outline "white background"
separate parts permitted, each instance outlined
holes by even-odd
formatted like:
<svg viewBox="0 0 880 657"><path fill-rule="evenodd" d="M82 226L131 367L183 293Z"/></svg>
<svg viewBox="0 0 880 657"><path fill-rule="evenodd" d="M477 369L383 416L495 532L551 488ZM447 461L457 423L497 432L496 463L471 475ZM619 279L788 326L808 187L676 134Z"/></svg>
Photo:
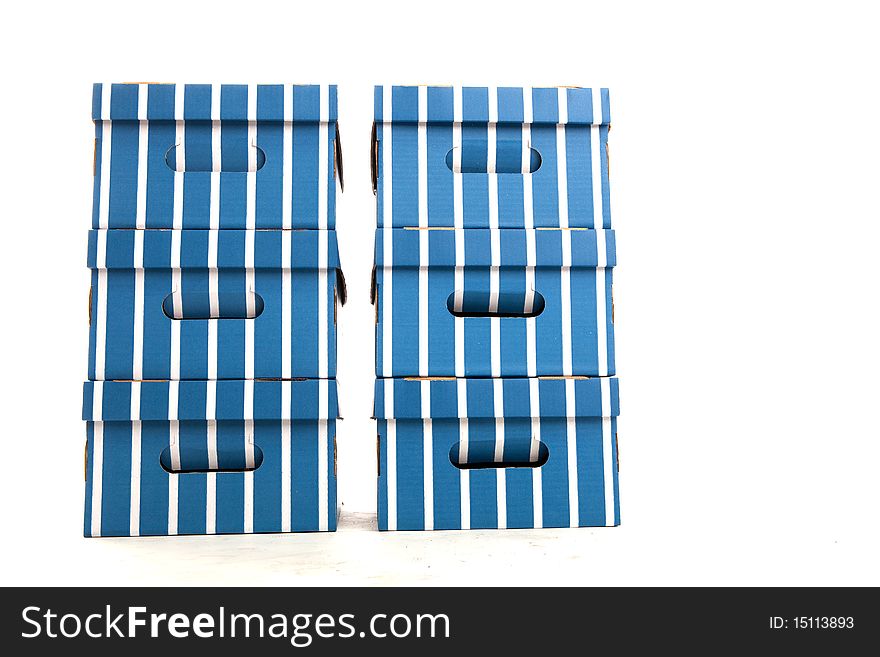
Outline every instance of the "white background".
<svg viewBox="0 0 880 657"><path fill-rule="evenodd" d="M737 3L725 11L706 3L382 3L164 2L16 4L6 6L2 28L2 282L6 295L2 326L2 584L361 584L880 584L880 478L878 277L880 149L876 19L859 3ZM80 422L81 384L86 373L88 276L85 261L92 189L91 82L143 80L187 82L336 82L338 86L347 186L338 203L339 243L351 300L340 315L339 375L345 421L339 425L339 496L345 507L337 534L155 539L82 539L84 423ZM373 310L368 301L375 211L368 160L374 82L609 86L612 100L612 209L620 263L615 272L617 370L621 380L620 456L622 522L619 529L379 534L375 526L375 427L371 415L373 372Z"/></svg>

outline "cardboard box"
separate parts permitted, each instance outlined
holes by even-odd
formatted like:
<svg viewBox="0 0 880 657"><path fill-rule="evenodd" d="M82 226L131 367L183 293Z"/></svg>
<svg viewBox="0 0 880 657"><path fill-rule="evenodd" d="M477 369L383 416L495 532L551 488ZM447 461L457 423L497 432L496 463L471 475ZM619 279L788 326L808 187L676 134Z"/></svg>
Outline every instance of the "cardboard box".
<svg viewBox="0 0 880 657"><path fill-rule="evenodd" d="M468 379L384 379L376 382L374 414L378 421L379 437L378 505L380 530L409 530L601 526L619 524L616 418L619 411L616 378L566 378Z"/></svg>
<svg viewBox="0 0 880 657"><path fill-rule="evenodd" d="M107 536L312 531L335 530L336 303L346 301L335 235L336 176L342 181L335 86L100 84L94 86L93 115L96 130L93 229L89 235L88 265L91 269L89 380L85 385L83 416L87 423L85 535Z"/></svg>
<svg viewBox="0 0 880 657"><path fill-rule="evenodd" d="M612 293L612 268L615 264L615 242L612 230L560 229L379 229L376 235L374 299L377 306L376 345L376 374L381 377L430 376L487 377L514 377L552 375L606 376L614 373Z"/></svg>
<svg viewBox="0 0 880 657"><path fill-rule="evenodd" d="M335 422L337 414L336 382L331 380L287 381L250 381L201 381L87 382L84 388L83 419L87 421L85 536L114 536L311 531L336 530Z"/></svg>
<svg viewBox="0 0 880 657"><path fill-rule="evenodd" d="M336 86L294 85L95 84L92 114L96 129L93 228L258 229L306 228L334 229L337 169L341 179L341 149L338 135Z"/></svg>
<svg viewBox="0 0 880 657"><path fill-rule="evenodd" d="M612 270L617 261L609 207L607 143L610 115L607 89L376 86L371 161L377 213L373 298L376 308L376 392L374 413L379 425L379 529L449 529L618 525L619 521L616 429L618 390L614 362Z"/></svg>
<svg viewBox="0 0 880 657"><path fill-rule="evenodd" d="M487 87L377 86L375 92L373 159L374 184L378 199L378 227L537 228L610 228L607 139L610 121L608 89Z"/></svg>
<svg viewBox="0 0 880 657"><path fill-rule="evenodd" d="M90 230L88 264L91 269L89 380L305 378L333 378L336 371L336 299L346 300L339 264L335 230Z"/></svg>

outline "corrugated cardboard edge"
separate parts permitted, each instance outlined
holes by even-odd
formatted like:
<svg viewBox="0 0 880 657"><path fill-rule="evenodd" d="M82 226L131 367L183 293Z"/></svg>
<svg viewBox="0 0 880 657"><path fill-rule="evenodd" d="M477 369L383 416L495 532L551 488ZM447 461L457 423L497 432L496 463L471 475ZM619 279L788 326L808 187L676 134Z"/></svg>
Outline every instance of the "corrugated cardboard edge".
<svg viewBox="0 0 880 657"><path fill-rule="evenodd" d="M343 272L341 268L336 268L336 288L339 292L339 297L340 305L344 306L347 300L347 288L346 283Z"/></svg>
<svg viewBox="0 0 880 657"><path fill-rule="evenodd" d="M335 128L334 151L334 173L338 178L340 185L340 191L344 192L344 186L343 163L341 137L338 122Z"/></svg>
<svg viewBox="0 0 880 657"><path fill-rule="evenodd" d="M375 196L377 194L378 172L378 151L377 128L375 120L372 125L371 138L371 146L370 161L371 173L372 189Z"/></svg>

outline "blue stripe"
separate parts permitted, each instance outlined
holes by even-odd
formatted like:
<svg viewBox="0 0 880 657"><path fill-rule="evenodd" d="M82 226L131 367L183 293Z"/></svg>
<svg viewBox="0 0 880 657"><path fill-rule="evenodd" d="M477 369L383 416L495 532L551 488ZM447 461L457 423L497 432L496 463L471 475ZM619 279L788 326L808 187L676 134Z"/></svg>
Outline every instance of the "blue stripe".
<svg viewBox="0 0 880 657"><path fill-rule="evenodd" d="M141 436L142 443L141 456L140 521L140 531L142 535L164 535L168 533L169 475L160 465L161 452L170 445L169 428L168 422L143 422ZM144 395L145 391L142 387L142 406L148 402ZM164 405L167 407L167 398Z"/></svg>
<svg viewBox="0 0 880 657"><path fill-rule="evenodd" d="M131 423L110 422L105 424L103 430L104 449L103 454L101 530L102 536L129 536L130 521L131 477Z"/></svg>
<svg viewBox="0 0 880 657"><path fill-rule="evenodd" d="M377 453L379 474L377 481L378 485L377 518L378 529L381 531L388 529L388 501L387 497L388 481L388 475L387 444L388 436L387 421L381 419L377 421L378 437Z"/></svg>
<svg viewBox="0 0 880 657"><path fill-rule="evenodd" d="M424 511L424 487L420 484L424 476L424 437L422 422L398 422L397 427L397 458L395 466L397 473L397 496L398 530L421 530L425 528Z"/></svg>
<svg viewBox="0 0 880 657"><path fill-rule="evenodd" d="M94 422L87 422L86 428L85 467L85 492L84 515L84 526L83 533L85 537L92 536L92 531L91 521L92 515L92 494L94 475L93 469L94 463ZM84 406L84 417L85 415L85 404Z"/></svg>

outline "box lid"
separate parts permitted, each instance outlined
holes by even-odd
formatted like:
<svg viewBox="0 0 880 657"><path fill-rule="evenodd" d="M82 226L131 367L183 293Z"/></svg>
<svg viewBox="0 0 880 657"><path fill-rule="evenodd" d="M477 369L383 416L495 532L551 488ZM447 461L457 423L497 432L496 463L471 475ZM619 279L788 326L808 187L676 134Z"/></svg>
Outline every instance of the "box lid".
<svg viewBox="0 0 880 657"><path fill-rule="evenodd" d="M246 265L246 249L249 237L253 239L253 263L249 268L312 270L320 268L337 271L340 267L336 233L332 230L258 230L254 231L226 229L212 230L189 229L179 230L165 230L93 229L89 231L87 265L90 269L165 269L175 267L198 269L209 269L209 245L212 240L216 243L217 269L244 269ZM290 262L282 264L283 242L290 238ZM135 244L139 239L143 248L140 264L135 264ZM180 244L179 261L172 265L175 244ZM323 258L319 248L322 241L326 243L326 252Z"/></svg>
<svg viewBox="0 0 880 657"><path fill-rule="evenodd" d="M425 266L442 267L466 266L471 267L489 267L495 265L492 260L495 249L500 268L543 267L613 267L616 263L615 235L613 230L572 229L447 229L379 228L376 233L375 250L375 263L377 267L390 266L401 268ZM428 260L421 262L421 240L425 234L428 240ZM463 249L463 262L456 262L456 248ZM393 252L386 260L386 250L389 243ZM535 249L529 246L532 241Z"/></svg>
<svg viewBox="0 0 880 657"><path fill-rule="evenodd" d="M375 384L374 417L378 419L416 419L493 418L501 416L495 406L502 407L504 418L601 417L615 417L619 415L618 380L614 377L589 378L581 377L540 377L536 378L442 378L412 378L378 379ZM574 400L571 408L568 400Z"/></svg>
<svg viewBox="0 0 880 657"><path fill-rule="evenodd" d="M334 123L337 118L337 96L336 85L260 85L210 84L96 83L93 87L92 115L93 121L122 120L203 120L314 122Z"/></svg>
<svg viewBox="0 0 880 657"><path fill-rule="evenodd" d="M542 88L504 87L402 86L379 86L374 89L374 118L376 122L444 124L463 123L490 123L592 125L610 125L609 93L607 88L553 87ZM419 94L426 98L426 106L419 116Z"/></svg>
<svg viewBox="0 0 880 657"><path fill-rule="evenodd" d="M338 417L337 388L335 379L310 379L306 380L285 380L147 381L85 381L83 392L83 419L87 421L176 420L306 420L333 419ZM289 406L282 408L284 398L290 399Z"/></svg>

